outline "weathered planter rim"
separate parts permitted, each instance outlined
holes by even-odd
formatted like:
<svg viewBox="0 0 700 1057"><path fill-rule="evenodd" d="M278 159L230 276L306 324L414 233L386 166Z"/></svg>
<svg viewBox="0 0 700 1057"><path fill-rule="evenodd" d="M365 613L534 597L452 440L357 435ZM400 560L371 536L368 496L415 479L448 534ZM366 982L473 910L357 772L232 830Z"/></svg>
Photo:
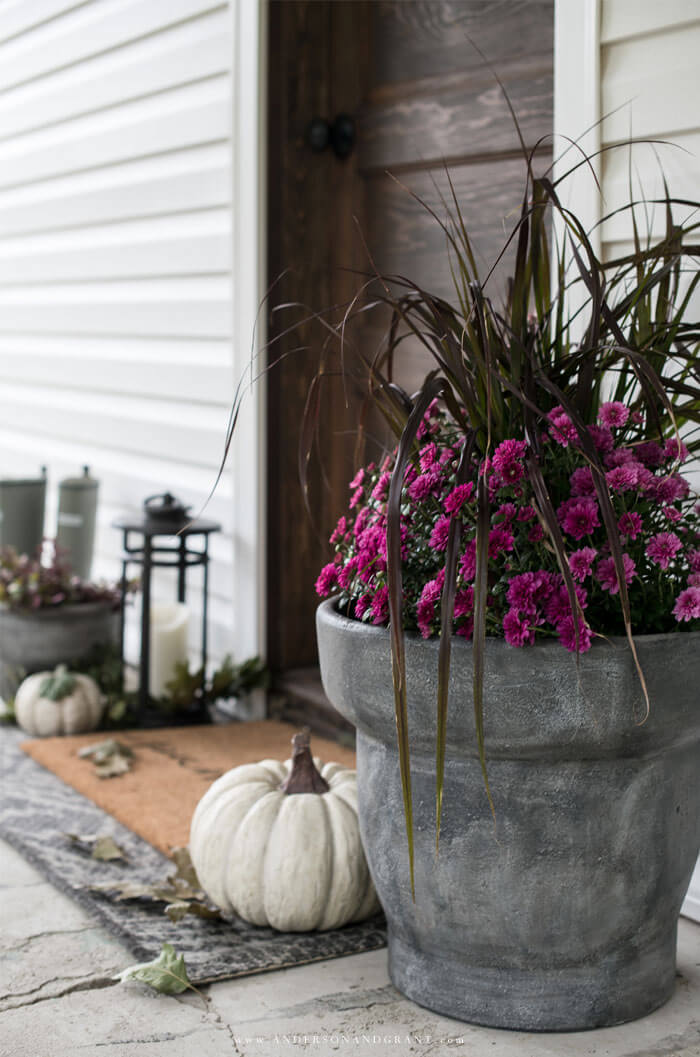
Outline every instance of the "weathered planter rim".
<svg viewBox="0 0 700 1057"><path fill-rule="evenodd" d="M700 740L697 709L683 683L686 660L700 655L700 631L635 636L635 644L649 693L650 707L648 715L632 652L624 635L601 641L577 658L554 640L517 649L494 637L486 639L484 682L484 729L487 758L557 758L650 755L671 745ZM370 736L395 743L394 695L391 674L390 629L360 622L338 612L336 597L318 606L317 619L322 675L327 695L343 715ZM414 633L406 633L406 676L411 754L435 752L435 711L439 638L425 639ZM473 703L473 645L453 636L446 743L456 751L471 754L477 750ZM348 676L354 654L362 655L362 663Z"/></svg>
<svg viewBox="0 0 700 1057"><path fill-rule="evenodd" d="M0 619L6 617L12 617L24 620L48 620L62 616L70 619L77 616L88 616L108 609L116 613L121 609L120 604L105 600L93 600L85 602L64 602L51 606L43 606L33 609L15 608L5 602L0 603Z"/></svg>
<svg viewBox="0 0 700 1057"><path fill-rule="evenodd" d="M325 615L331 612L337 620L345 623L349 629L362 629L363 633L371 633L377 636L387 636L390 632L390 626L370 624L344 614L338 609L338 595L334 595L320 603L317 611ZM510 646L503 638L495 636L486 636L486 649L502 649L523 654L531 654L539 650L556 650L559 654L568 652L555 640L537 641L534 645L521 647ZM700 632L684 631L679 627L678 631L646 634L633 632L633 641L647 643L666 642L672 637L679 636L700 642ZM581 657L589 656L593 650L599 650L607 645L627 647L628 641L625 635L595 636L590 651ZM425 639L416 632L404 631L405 641L431 645L438 650L440 639L438 635ZM457 635L452 635L452 647L472 652L472 643ZM568 654L575 661L574 654Z"/></svg>

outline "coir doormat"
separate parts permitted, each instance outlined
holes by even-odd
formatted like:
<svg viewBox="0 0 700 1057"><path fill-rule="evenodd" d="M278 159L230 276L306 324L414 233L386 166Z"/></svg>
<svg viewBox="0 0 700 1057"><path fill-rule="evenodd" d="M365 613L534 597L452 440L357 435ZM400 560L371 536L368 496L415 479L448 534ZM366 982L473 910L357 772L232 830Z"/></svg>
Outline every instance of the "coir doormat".
<svg viewBox="0 0 700 1057"><path fill-rule="evenodd" d="M172 870L172 864L161 852L19 749L26 736L14 728L0 728L0 836L27 858L51 883L81 904L126 945L138 961L156 957L165 941L172 944L185 958L191 980L197 985L264 971L278 969L380 948L387 942L382 918L323 933L278 933L273 930L251 926L237 919L230 922L211 921L189 915L178 923L171 922L156 903L117 902L90 887L128 880L147 884L162 879ZM128 863L97 861L82 853L65 834L110 834L128 856ZM122 778L105 780L103 784L122 782Z"/></svg>
<svg viewBox="0 0 700 1057"><path fill-rule="evenodd" d="M77 755L79 749L104 739L107 735L94 733L76 736L24 740L22 748L36 760L119 821L165 853L188 843L190 821L196 805L214 780L232 767L268 758L287 759L291 754L291 739L297 728L279 721L266 720L253 722L153 730L120 731L111 735L134 751L132 770L119 777L105 780L97 777L91 762ZM326 739L313 736L311 744L313 753L326 761L333 760L349 767L355 767L355 752Z"/></svg>

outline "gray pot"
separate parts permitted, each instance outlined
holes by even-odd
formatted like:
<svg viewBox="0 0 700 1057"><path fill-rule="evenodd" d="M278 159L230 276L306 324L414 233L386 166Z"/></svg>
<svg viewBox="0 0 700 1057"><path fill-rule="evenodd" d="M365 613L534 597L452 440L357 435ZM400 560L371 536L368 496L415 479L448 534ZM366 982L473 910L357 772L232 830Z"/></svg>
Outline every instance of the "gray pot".
<svg viewBox="0 0 700 1057"><path fill-rule="evenodd" d="M339 616L332 600L319 606L317 621L322 680L329 699L357 728L360 826L372 875L389 924L389 971L396 988L422 1005L465 1021L520 1030L573 1030L611 1025L642 1017L666 1001L674 990L677 918L700 849L700 633L641 636L636 640L652 703L647 721L631 653L624 639L598 643L577 662L556 642L515 650L499 640L486 640L485 731L489 776L496 809L495 826L488 806L475 747L471 645L459 639L453 644L445 786L439 858L435 856L435 733L437 641L407 637L407 671L414 813L416 901L411 898L397 749L388 631Z"/></svg>
<svg viewBox="0 0 700 1057"><path fill-rule="evenodd" d="M120 628L119 613L107 602L88 602L48 607L29 612L18 612L0 605L0 694L7 696L16 690L19 672L28 674L49 669L84 656L95 644L118 643Z"/></svg>

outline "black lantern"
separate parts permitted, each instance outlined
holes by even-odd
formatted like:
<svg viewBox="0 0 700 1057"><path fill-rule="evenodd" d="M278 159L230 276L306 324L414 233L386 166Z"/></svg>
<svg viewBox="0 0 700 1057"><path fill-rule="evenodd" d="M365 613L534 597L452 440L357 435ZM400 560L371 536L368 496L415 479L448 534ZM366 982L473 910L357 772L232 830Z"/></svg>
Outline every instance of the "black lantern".
<svg viewBox="0 0 700 1057"><path fill-rule="evenodd" d="M140 713L149 707L150 658L151 576L153 568L177 568L177 602L184 603L186 599L187 571L193 567L203 567L202 603L201 656L202 679L206 677L207 647L209 535L221 530L221 525L213 521L199 518L191 520L187 508L169 493L146 498L143 505L145 516L143 520L118 519L112 525L123 532L121 634L121 654L124 661L124 617L129 565L140 565L142 594L141 613L141 635L138 700ZM158 537L179 537L176 545L163 545L158 543ZM130 539L131 533L140 535L133 544ZM193 546L193 542L198 540L198 547Z"/></svg>

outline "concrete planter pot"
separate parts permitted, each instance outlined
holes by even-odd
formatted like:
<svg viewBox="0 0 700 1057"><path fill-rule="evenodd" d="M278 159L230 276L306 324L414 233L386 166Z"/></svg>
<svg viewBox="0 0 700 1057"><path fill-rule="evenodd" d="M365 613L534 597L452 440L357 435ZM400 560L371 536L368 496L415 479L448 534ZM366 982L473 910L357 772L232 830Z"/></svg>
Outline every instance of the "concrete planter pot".
<svg viewBox="0 0 700 1057"><path fill-rule="evenodd" d="M94 645L108 642L119 643L120 614L107 602L87 602L43 608L32 612L19 612L0 606L0 692L4 695L15 692L17 681L17 672L21 670L27 674L54 667L85 655Z"/></svg>
<svg viewBox="0 0 700 1057"><path fill-rule="evenodd" d="M389 973L398 989L421 1005L462 1020L520 1030L573 1030L617 1024L640 1017L664 1003L674 990L677 919L700 847L700 633L639 636L637 643L653 706L647 721L631 654L624 639L596 643L579 664L555 642L518 650L496 640L486 641L485 726L490 779L498 818L495 829L485 795L475 745L472 696L472 649L463 639L454 642L443 816L439 859L435 858L435 712L438 642L407 637L407 664L416 858L416 903L411 898L395 730L388 631L339 616L331 599L318 608L317 625L323 684L332 703L357 726L360 822L371 872L389 924Z"/></svg>

